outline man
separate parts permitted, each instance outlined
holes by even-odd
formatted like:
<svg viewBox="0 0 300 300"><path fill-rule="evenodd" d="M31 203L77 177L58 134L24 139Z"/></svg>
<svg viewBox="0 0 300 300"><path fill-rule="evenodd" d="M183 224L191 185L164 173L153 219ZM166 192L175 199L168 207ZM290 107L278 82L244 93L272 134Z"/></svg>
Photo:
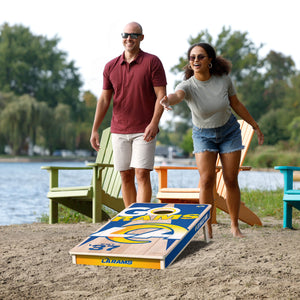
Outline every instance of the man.
<svg viewBox="0 0 300 300"><path fill-rule="evenodd" d="M159 102L166 94L166 76L161 61L155 56L151 54L143 52L140 48L140 44L144 37L141 25L135 22L126 25L122 34L123 44L125 50L122 55L112 60L106 64L103 74L103 90L97 104L93 126L90 141L93 148L97 151L100 149L98 129L101 124L108 109L113 95L113 113L111 124L112 141L114 156L114 167L120 172L122 183L122 194L125 206L126 207L135 202L151 202L152 191L150 177L150 172L153 168L156 142L156 136L158 132L158 125L163 112L163 108ZM135 178L136 176L138 188L137 191L135 185Z"/></svg>

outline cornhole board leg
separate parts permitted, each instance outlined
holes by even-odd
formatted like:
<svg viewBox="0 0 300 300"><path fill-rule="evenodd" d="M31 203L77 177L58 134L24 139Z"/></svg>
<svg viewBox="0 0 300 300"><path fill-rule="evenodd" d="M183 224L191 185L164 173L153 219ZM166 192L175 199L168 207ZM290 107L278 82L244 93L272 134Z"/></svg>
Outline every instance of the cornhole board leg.
<svg viewBox="0 0 300 300"><path fill-rule="evenodd" d="M208 226L207 221L203 227L203 231L204 237L205 242L208 243L210 242L210 239L208 233Z"/></svg>
<svg viewBox="0 0 300 300"><path fill-rule="evenodd" d="M207 222L210 216L210 210L211 206L206 204L176 204L154 203L135 203L124 210L78 245L69 251L74 264L100 265L109 266L142 268L163 269L167 267L173 262L189 243L196 233L203 227L205 241L209 242L207 231Z"/></svg>

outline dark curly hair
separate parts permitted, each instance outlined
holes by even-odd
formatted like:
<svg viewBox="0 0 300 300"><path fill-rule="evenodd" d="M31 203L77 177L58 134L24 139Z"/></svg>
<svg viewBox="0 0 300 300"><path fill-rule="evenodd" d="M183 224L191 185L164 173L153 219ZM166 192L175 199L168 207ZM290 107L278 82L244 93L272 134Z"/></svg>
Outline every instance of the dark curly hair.
<svg viewBox="0 0 300 300"><path fill-rule="evenodd" d="M212 75L222 76L224 74L228 75L230 73L232 64L231 63L231 62L220 56L216 56L216 53L214 49L210 44L206 43L199 43L192 45L189 49L187 55L189 61L190 54L193 48L197 46L202 47L206 52L209 58L212 58L211 62L212 66L209 70ZM194 71L193 70L189 68L189 64L188 64L184 67L185 77L184 75L185 81L194 75Z"/></svg>

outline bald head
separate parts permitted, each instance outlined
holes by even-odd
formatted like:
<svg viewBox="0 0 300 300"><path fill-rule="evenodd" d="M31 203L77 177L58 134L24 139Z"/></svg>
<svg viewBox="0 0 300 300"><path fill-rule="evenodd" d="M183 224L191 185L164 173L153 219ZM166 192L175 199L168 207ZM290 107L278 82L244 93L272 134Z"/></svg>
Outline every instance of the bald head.
<svg viewBox="0 0 300 300"><path fill-rule="evenodd" d="M139 23L135 22L131 22L127 24L124 28L124 32L133 33L138 33L143 34L143 30L141 25Z"/></svg>

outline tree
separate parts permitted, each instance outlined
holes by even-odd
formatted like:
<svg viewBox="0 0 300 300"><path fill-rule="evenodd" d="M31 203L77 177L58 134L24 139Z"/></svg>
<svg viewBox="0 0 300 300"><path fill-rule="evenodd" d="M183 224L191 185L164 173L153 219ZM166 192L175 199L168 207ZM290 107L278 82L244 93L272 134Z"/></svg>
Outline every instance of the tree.
<svg viewBox="0 0 300 300"><path fill-rule="evenodd" d="M75 150L76 146L76 128L75 124L71 119L71 106L64 104L59 104L54 110L54 114L53 125L51 129L52 140L52 144L49 145L51 152L56 149L66 149Z"/></svg>
<svg viewBox="0 0 300 300"><path fill-rule="evenodd" d="M258 56L259 51L263 46L262 44L257 47L254 44L248 37L248 32L232 31L230 26L227 30L224 26L221 33L218 36L218 38L215 44L216 53L231 61L232 65L231 76L238 86L248 74L256 71L263 65Z"/></svg>
<svg viewBox="0 0 300 300"><path fill-rule="evenodd" d="M45 107L43 103L39 103L33 98L27 95L25 95L12 101L1 111L0 116L0 133L4 136L6 143L10 146L13 151L13 154L21 154L23 149L27 147L29 142L35 143L37 130L39 123L40 113L41 107Z"/></svg>
<svg viewBox="0 0 300 300"><path fill-rule="evenodd" d="M288 129L289 132L291 136L291 141L290 143L291 145L296 147L298 151L300 148L300 137L299 133L300 129L300 117L295 117L291 123L289 124Z"/></svg>
<svg viewBox="0 0 300 300"><path fill-rule="evenodd" d="M287 123L288 125L290 121L290 117L289 115L285 109L281 108L276 110L271 110L263 116L262 117L259 122L260 128L261 128L263 132L265 137L264 144L269 145L274 145L280 141L285 141L289 140L290 136L289 132L287 130Z"/></svg>
<svg viewBox="0 0 300 300"><path fill-rule="evenodd" d="M180 145L180 146L184 151L186 153L192 153L194 148L193 146L192 133L192 129L191 127L183 137L182 142Z"/></svg>
<svg viewBox="0 0 300 300"><path fill-rule="evenodd" d="M299 71L296 75L292 76L289 80L289 84L285 85L286 89L285 93L283 94L285 95L283 99L281 99L282 106L283 106L289 111L289 115L293 117L298 116L300 115L300 76Z"/></svg>
<svg viewBox="0 0 300 300"><path fill-rule="evenodd" d="M290 56L286 56L281 53L276 52L271 50L263 61L265 73L264 72L265 90L263 96L263 101L266 107L265 111L273 109L277 109L283 107L283 100L285 97L286 93L289 89L290 84L290 80L296 73L295 64Z"/></svg>
<svg viewBox="0 0 300 300"><path fill-rule="evenodd" d="M18 95L28 94L40 102L44 101L51 107L55 107L59 102L71 106L75 117L78 110L80 88L82 84L78 70L75 66L74 61L67 62L67 54L58 49L59 38L48 39L43 36L34 36L27 28L20 25L10 26L6 23L0 27L0 90L7 92L11 91Z"/></svg>
<svg viewBox="0 0 300 300"><path fill-rule="evenodd" d="M265 79L263 75L255 71L253 71L243 78L242 82L239 85L237 91L239 99L247 108L248 110L254 118L254 119L258 120L264 115L268 108L268 103L263 97L265 90Z"/></svg>
<svg viewBox="0 0 300 300"><path fill-rule="evenodd" d="M290 56L285 56L284 54L271 50L263 61L264 63L264 67L266 70L265 78L268 79L268 85L276 80L287 80L291 75L295 75L296 71L295 66L295 64L293 60Z"/></svg>

